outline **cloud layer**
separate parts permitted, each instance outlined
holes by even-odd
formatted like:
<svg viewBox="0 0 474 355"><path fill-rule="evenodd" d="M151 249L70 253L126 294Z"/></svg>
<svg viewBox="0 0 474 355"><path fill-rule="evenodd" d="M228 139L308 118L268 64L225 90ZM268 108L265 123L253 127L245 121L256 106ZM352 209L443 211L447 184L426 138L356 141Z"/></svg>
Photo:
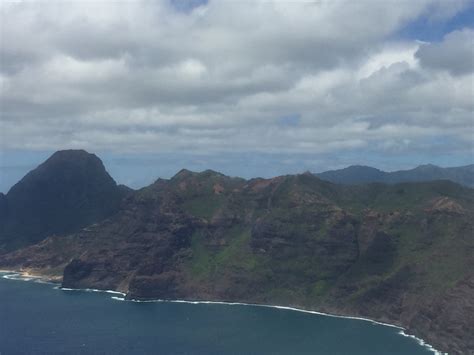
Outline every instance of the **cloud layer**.
<svg viewBox="0 0 474 355"><path fill-rule="evenodd" d="M403 154L444 149L454 154L472 154L473 126L474 30L467 28L448 33L440 42L427 43L411 39L397 39L396 33L409 23L429 14L433 21L444 21L463 9L467 3L424 0L416 1L220 1L214 0L194 7L176 6L167 1L108 2L21 2L1 3L1 149L54 150L68 147L117 152L181 152L192 153L259 152L293 154L336 154L357 150L361 152L382 151L388 154Z"/></svg>

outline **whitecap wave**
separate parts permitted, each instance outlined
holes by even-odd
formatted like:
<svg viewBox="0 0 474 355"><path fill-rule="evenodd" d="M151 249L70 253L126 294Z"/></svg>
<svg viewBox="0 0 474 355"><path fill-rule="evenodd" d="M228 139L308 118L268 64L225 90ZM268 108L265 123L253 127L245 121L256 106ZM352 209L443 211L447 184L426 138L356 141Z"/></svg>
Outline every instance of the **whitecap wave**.
<svg viewBox="0 0 474 355"><path fill-rule="evenodd" d="M40 277L32 276L26 276L20 273L10 273L12 274L8 274L2 275L2 278L11 280L22 281L35 281L40 279Z"/></svg>
<svg viewBox="0 0 474 355"><path fill-rule="evenodd" d="M76 289L63 287L59 287L58 289L64 291L84 292L93 292L104 293L115 294L124 296L126 295L125 293L113 290L109 290L93 289L89 288L81 289Z"/></svg>
<svg viewBox="0 0 474 355"><path fill-rule="evenodd" d="M448 353L441 352L437 350L431 345L425 342L424 340L413 335L408 334L403 330L401 330L397 333L402 336L414 339L419 345L424 347L431 351L437 355L448 355Z"/></svg>
<svg viewBox="0 0 474 355"><path fill-rule="evenodd" d="M20 272L11 272L1 271L0 274L2 278L10 280L21 281L31 281L36 283L49 284L55 284L55 282L53 282L46 280L43 276L39 276L31 275Z"/></svg>
<svg viewBox="0 0 474 355"><path fill-rule="evenodd" d="M125 301L127 300L123 297L112 296L111 299L119 301Z"/></svg>

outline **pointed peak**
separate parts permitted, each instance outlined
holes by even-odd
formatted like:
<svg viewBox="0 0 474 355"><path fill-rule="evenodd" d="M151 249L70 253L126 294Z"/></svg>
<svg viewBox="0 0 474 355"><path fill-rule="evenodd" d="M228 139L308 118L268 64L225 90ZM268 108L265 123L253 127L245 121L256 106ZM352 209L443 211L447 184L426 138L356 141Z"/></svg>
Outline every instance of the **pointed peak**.
<svg viewBox="0 0 474 355"><path fill-rule="evenodd" d="M364 165L351 165L344 169L341 170L350 170L367 171L376 171L380 172L381 170L376 168Z"/></svg>
<svg viewBox="0 0 474 355"><path fill-rule="evenodd" d="M174 175L171 179L172 180L180 179L192 176L197 174L187 169L184 168L182 169Z"/></svg>
<svg viewBox="0 0 474 355"><path fill-rule="evenodd" d="M208 169L203 171L198 175L209 176L219 176L224 177L225 175L221 173L211 169Z"/></svg>

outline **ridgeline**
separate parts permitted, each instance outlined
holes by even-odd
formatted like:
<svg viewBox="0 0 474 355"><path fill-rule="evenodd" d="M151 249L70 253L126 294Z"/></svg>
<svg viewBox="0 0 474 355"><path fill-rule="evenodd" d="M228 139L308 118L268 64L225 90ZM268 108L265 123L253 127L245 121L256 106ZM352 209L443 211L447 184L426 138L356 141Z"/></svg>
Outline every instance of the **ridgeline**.
<svg viewBox="0 0 474 355"><path fill-rule="evenodd" d="M125 292L128 298L151 299L219 300L292 306L331 313L365 317L399 325L441 350L454 354L466 354L474 351L474 270L474 190L450 181L413 182L389 184L338 185L321 179L310 173L249 180L229 177L210 170L199 173L183 170L169 180L159 179L150 186L134 191L115 185L98 158L85 152L68 151L57 153L21 181L5 196L0 196L0 242L3 253L0 257L0 267L7 269L25 269L44 275L62 277L63 287L109 289Z"/></svg>

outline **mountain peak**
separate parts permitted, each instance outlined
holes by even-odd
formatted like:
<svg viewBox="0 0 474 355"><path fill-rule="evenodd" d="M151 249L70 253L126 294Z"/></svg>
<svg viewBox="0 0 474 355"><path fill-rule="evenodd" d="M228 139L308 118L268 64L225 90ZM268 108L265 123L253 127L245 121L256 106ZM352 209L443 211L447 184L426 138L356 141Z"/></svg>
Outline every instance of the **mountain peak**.
<svg viewBox="0 0 474 355"><path fill-rule="evenodd" d="M35 169L31 171L15 184L1 201L4 211L2 218L3 226L0 231L0 249L8 249L36 242L52 234L60 234L72 232L86 225L104 219L116 211L122 198L126 192L123 188L119 188L114 180L107 172L101 160L95 155L82 150L64 150L55 153Z"/></svg>
<svg viewBox="0 0 474 355"><path fill-rule="evenodd" d="M174 175L171 179L172 180L181 179L189 177L195 175L196 173L184 168L183 168Z"/></svg>
<svg viewBox="0 0 474 355"><path fill-rule="evenodd" d="M204 178L213 177L225 177L227 176L219 172L209 169L199 172L194 172L187 169L181 169L179 172L174 175L171 179L172 180L182 179L192 177Z"/></svg>
<svg viewBox="0 0 474 355"><path fill-rule="evenodd" d="M315 175L324 180L327 180L335 183L348 184L357 184L375 182L382 182L386 173L378 169L371 167L359 165L353 165L343 169L328 171L317 174Z"/></svg>
<svg viewBox="0 0 474 355"><path fill-rule="evenodd" d="M96 157L96 155L88 152L86 150L82 149L67 149L65 150L61 150L57 151L51 155L50 160L51 158L60 157L83 157L92 156Z"/></svg>
<svg viewBox="0 0 474 355"><path fill-rule="evenodd" d="M380 172L382 171L378 169L373 167L362 165L352 165L340 170L355 171L367 171L376 172Z"/></svg>
<svg viewBox="0 0 474 355"><path fill-rule="evenodd" d="M89 153L84 150L74 150L63 150L57 151L50 156L42 165L50 166L54 164L70 163L79 164L77 165L83 164L87 162L97 165L105 170L102 162L95 154Z"/></svg>
<svg viewBox="0 0 474 355"><path fill-rule="evenodd" d="M441 169L441 168L433 164L422 164L415 168L414 170L426 170Z"/></svg>
<svg viewBox="0 0 474 355"><path fill-rule="evenodd" d="M199 173L199 175L206 176L214 176L225 177L227 176L217 171L211 169L207 169Z"/></svg>
<svg viewBox="0 0 474 355"><path fill-rule="evenodd" d="M424 164L412 169L387 172L371 167L359 165L353 165L343 169L337 170L333 170L315 174L322 179L335 183L346 184L362 184L378 182L391 184L405 182L444 180L449 180L465 186L474 187L474 180L472 177L473 165L462 166L458 167L444 168L431 164Z"/></svg>

